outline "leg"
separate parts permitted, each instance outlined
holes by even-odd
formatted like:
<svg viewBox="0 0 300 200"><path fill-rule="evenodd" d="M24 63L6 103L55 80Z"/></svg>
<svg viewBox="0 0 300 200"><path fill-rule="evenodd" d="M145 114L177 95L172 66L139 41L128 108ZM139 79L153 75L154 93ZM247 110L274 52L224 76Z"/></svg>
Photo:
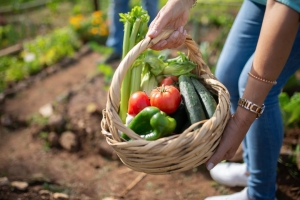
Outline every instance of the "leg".
<svg viewBox="0 0 300 200"><path fill-rule="evenodd" d="M152 20L156 17L158 9L158 0L143 0L142 3L142 7L146 10L147 10L150 17L149 24L150 24Z"/></svg>
<svg viewBox="0 0 300 200"><path fill-rule="evenodd" d="M258 4L248 0L245 0L238 14L227 38L221 54L217 64L216 72L216 76L227 88L230 94L231 108L231 112L234 113L237 107L237 103L240 97L238 89L238 81L241 73L245 65L254 52L257 44L260 31L265 10L265 6ZM247 149L243 141L244 158L244 162L248 163L247 162Z"/></svg>
<svg viewBox="0 0 300 200"><path fill-rule="evenodd" d="M216 73L216 77L226 86L229 91L232 105L232 112L236 111L237 103L239 98L238 87L238 81L240 74L249 58L253 54L255 50L259 35L263 18L265 7L259 4L256 4L250 1L246 0L243 4L239 13L237 16L228 36L217 64Z"/></svg>
<svg viewBox="0 0 300 200"><path fill-rule="evenodd" d="M106 45L113 48L115 53L119 54L121 57L122 53L122 49L124 32L123 33L124 28L123 23L119 21L120 19L119 13L127 13L129 10L129 0L112 0L110 6L110 33L106 43Z"/></svg>

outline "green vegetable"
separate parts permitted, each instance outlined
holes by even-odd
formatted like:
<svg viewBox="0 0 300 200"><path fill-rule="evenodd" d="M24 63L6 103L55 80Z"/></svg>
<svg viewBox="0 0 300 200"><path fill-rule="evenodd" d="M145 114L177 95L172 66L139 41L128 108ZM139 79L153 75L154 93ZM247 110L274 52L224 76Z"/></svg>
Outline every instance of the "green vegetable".
<svg viewBox="0 0 300 200"><path fill-rule="evenodd" d="M169 133L172 133L176 127L176 121L165 113L157 108L157 107L152 106L148 106L138 113L133 120L129 123L128 127L138 134L143 138L147 140L155 140L160 138L164 136ZM121 134L124 139L128 139L129 138L125 134Z"/></svg>
<svg viewBox="0 0 300 200"><path fill-rule="evenodd" d="M174 131L173 132L177 134L181 133L182 131L183 126L188 122L189 122L188 114L187 114L183 99L182 99L180 104L176 111L168 116L173 117L176 121L176 127Z"/></svg>
<svg viewBox="0 0 300 200"><path fill-rule="evenodd" d="M120 19L124 24L123 52L122 57L124 58L131 49L140 41L144 38L146 33L148 29L147 24L150 18L146 10L139 6L135 6L130 12L126 13L120 13ZM141 79L142 66L139 66L134 64L127 72L122 83L121 90L121 100L120 105L119 116L125 124L126 119L126 115L128 108L128 102L130 95L140 89ZM136 59L143 59L144 55L140 55L140 58Z"/></svg>
<svg viewBox="0 0 300 200"><path fill-rule="evenodd" d="M166 60L166 64L167 64L162 73L162 74L167 75L179 76L191 72L197 65L188 59L188 57L182 52L178 52L179 56L178 57Z"/></svg>
<svg viewBox="0 0 300 200"><path fill-rule="evenodd" d="M196 92L196 91L190 78L188 75L180 75L178 81L179 79L179 86L182 97L184 101L185 106L189 117L190 123L193 124L195 123L206 119L205 113L200 99ZM201 127L199 126L195 127L197 128Z"/></svg>
<svg viewBox="0 0 300 200"><path fill-rule="evenodd" d="M162 74L163 71L165 67L166 66L164 62L158 58L152 55L148 55L146 56L144 61L149 64L151 73L156 76Z"/></svg>
<svg viewBox="0 0 300 200"><path fill-rule="evenodd" d="M213 115L216 109L217 105L217 103L211 94L204 86L196 77L190 77L195 88L202 102L205 109L206 116L207 118L211 118Z"/></svg>
<svg viewBox="0 0 300 200"><path fill-rule="evenodd" d="M143 91L149 96L150 96L151 91L158 86L158 81L157 81L155 76L150 72L150 67L148 63L145 63L144 67L143 68L142 74L141 89Z"/></svg>

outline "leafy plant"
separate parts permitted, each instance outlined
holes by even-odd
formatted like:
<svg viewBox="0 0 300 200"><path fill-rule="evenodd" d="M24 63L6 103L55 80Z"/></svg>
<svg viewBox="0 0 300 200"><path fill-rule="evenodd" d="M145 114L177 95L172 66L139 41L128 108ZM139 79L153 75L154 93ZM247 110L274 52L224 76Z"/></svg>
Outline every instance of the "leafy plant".
<svg viewBox="0 0 300 200"><path fill-rule="evenodd" d="M0 26L0 48L3 48L8 46L11 45L15 44L20 38L21 37L20 33L17 33L17 31L14 27L13 25L9 24L8 25L2 26Z"/></svg>
<svg viewBox="0 0 300 200"><path fill-rule="evenodd" d="M296 126L300 126L300 94L299 92L295 92L290 98L287 93L283 92L279 95L279 101L284 123L286 127Z"/></svg>
<svg viewBox="0 0 300 200"><path fill-rule="evenodd" d="M43 115L38 114L34 114L30 116L29 115L28 122L30 124L45 125L48 123L48 118L41 116Z"/></svg>
<svg viewBox="0 0 300 200"><path fill-rule="evenodd" d="M95 41L91 41L87 43L89 44L88 45L93 51L98 52L103 55L108 55L113 52L113 48L102 45L98 45L100 44Z"/></svg>
<svg viewBox="0 0 300 200"><path fill-rule="evenodd" d="M101 11L95 11L89 16L85 16L81 14L77 14L77 15L71 17L69 21L71 26L82 40L85 42L90 41L96 41L103 42L105 41L107 37L109 32L108 28L108 24L106 20L107 18L106 14Z"/></svg>
<svg viewBox="0 0 300 200"><path fill-rule="evenodd" d="M114 71L110 65L108 65L101 63L103 64L99 64L97 67L98 71L102 74L104 75L104 80L106 83L110 83L112 79L114 72Z"/></svg>
<svg viewBox="0 0 300 200"><path fill-rule="evenodd" d="M66 56L72 56L76 49L79 49L80 43L75 33L71 29L67 28L61 28L63 29L58 29L51 33L47 35L43 36L38 36L35 40L24 43L24 50L22 53L24 60L28 54L34 55L34 59L27 62L31 62L37 60L40 66L48 66L52 65L56 63L61 59Z"/></svg>

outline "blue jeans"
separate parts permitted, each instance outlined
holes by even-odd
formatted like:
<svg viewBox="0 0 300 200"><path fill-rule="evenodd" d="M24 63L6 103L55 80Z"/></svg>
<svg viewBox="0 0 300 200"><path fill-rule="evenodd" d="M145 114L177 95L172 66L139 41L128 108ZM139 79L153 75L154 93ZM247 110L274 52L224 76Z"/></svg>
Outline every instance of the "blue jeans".
<svg viewBox="0 0 300 200"><path fill-rule="evenodd" d="M244 160L250 173L248 181L248 196L254 200L275 200L276 186L276 174L277 162L279 155L284 133L281 113L278 98L282 88L289 78L292 75L300 68L300 28L299 30L292 51L277 81L277 85L273 86L264 103L266 107L264 112L259 119L256 119L245 136L243 143L244 155ZM227 88L230 94L230 99L232 107L230 112L234 113L237 107L237 103L240 97L242 97L248 77L248 72L250 71L253 61L254 53L258 40L264 14L266 7L263 5L255 3L249 0L245 0L237 16L228 36L217 64L216 72L216 76Z"/></svg>
<svg viewBox="0 0 300 200"><path fill-rule="evenodd" d="M112 0L111 2L109 15L110 19L110 33L106 43L106 46L112 47L117 54L122 55L123 38L124 34L124 27L123 22L119 22L120 18L119 13L126 13L130 11L129 4L129 0ZM143 9L147 10L150 17L150 19L149 24L156 17L158 8L158 0L142 0L142 5Z"/></svg>

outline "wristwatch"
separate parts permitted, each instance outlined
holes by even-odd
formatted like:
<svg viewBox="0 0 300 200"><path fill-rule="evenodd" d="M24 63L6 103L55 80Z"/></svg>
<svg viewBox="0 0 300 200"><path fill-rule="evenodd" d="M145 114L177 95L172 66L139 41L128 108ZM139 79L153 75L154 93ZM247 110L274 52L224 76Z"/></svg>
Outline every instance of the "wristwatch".
<svg viewBox="0 0 300 200"><path fill-rule="evenodd" d="M238 105L256 114L258 116L255 118L259 118L263 112L265 108L265 106L263 103L262 106L258 106L258 105L246 99L242 98L240 98L238 102Z"/></svg>

